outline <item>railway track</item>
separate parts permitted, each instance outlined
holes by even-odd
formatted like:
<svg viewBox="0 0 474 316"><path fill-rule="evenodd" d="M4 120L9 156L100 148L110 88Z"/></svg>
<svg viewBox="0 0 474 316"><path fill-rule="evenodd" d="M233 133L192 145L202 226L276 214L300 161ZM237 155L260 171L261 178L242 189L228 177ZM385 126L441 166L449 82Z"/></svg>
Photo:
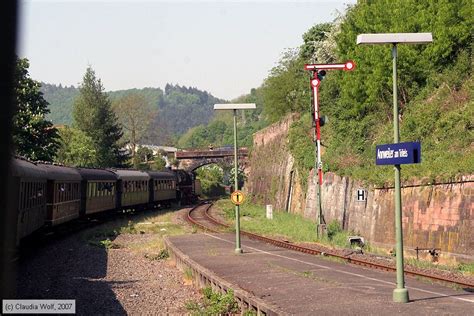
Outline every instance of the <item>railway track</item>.
<svg viewBox="0 0 474 316"><path fill-rule="evenodd" d="M278 240L262 236L241 230L241 234L253 239L259 240L279 247L314 255L322 255L340 259L348 263L354 264L374 269L386 271L397 272L395 267L358 258L354 258L349 255L348 256L344 256L328 251L322 251L301 246ZM212 207L213 203L209 201L206 201L190 209L187 214L187 221L199 227L204 230L217 233L222 231L223 228L230 228L230 225L220 222L209 214L209 209ZM436 275L429 273L414 271L407 267L405 269L405 275L426 278L431 280L440 281L463 287L474 288L474 283Z"/></svg>

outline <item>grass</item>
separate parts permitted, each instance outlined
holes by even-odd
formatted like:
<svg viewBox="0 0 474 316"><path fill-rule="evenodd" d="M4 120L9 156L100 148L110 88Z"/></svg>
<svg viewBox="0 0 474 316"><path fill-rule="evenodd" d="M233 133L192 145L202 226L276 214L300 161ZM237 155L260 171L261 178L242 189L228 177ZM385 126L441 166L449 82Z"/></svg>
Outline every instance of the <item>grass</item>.
<svg viewBox="0 0 474 316"><path fill-rule="evenodd" d="M241 228L244 230L261 234L265 236L281 238L294 242L317 242L334 247L350 247L346 238L352 234L339 228L333 228L335 224L328 225L329 237L325 237L318 240L316 233L316 227L315 223L298 215L280 211L273 212L273 220L266 219L266 212L265 207L249 203L248 200L240 207L241 223ZM234 222L234 206L228 199L217 201L216 206L223 210L225 218L230 222Z"/></svg>
<svg viewBox="0 0 474 316"><path fill-rule="evenodd" d="M192 315L233 315L239 313L239 308L237 303L234 297L233 291L231 290L224 294L218 292L214 292L210 287L205 287L202 291L204 298L203 302L200 304L194 301L191 301L186 304L186 308L189 310ZM252 315L251 313L246 315Z"/></svg>
<svg viewBox="0 0 474 316"><path fill-rule="evenodd" d="M468 276L474 276L474 263L462 263L451 265L439 264L424 260L418 260L415 258L406 258L405 263L415 267L421 268L432 269L436 269L459 273L464 274Z"/></svg>
<svg viewBox="0 0 474 316"><path fill-rule="evenodd" d="M261 206L251 204L247 201L240 207L241 223L241 228L251 232L257 232L263 235L267 236L282 237L287 238L294 242L316 242L315 225L310 221L299 216L282 212L273 212L273 220L266 219L265 214L265 209ZM215 205L223 210L225 218L230 222L234 222L234 205L228 200L220 200Z"/></svg>
<svg viewBox="0 0 474 316"><path fill-rule="evenodd" d="M126 248L142 253L145 257L151 260L159 260L167 258L169 255L166 250L163 239L164 236L180 235L188 232L187 227L173 223L173 209L165 211L157 211L147 212L131 216L124 217L105 223L99 227L86 231L82 237L89 245L107 249L115 249L126 247L118 244L115 240L119 235L128 234L134 234L147 235L147 238L139 239L135 242L127 244Z"/></svg>

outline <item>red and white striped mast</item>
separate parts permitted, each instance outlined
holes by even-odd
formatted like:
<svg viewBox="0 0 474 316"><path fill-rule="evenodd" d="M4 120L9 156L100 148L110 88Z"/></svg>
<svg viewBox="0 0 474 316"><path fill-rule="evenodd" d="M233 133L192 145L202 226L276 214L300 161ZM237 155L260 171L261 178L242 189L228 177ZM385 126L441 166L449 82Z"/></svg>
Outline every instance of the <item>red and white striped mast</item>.
<svg viewBox="0 0 474 316"><path fill-rule="evenodd" d="M305 64L305 70L312 71L312 77L310 80L312 91L312 96L314 108L314 115L313 119L315 127L314 133L316 145L316 163L315 170L316 168L318 173L317 194L318 218L317 234L320 238L322 235L321 225L323 225L322 207L321 191L321 187L323 179L322 171L321 150L321 134L320 130L321 126L321 122L319 106L319 95L318 91L321 81L326 73L326 70L338 70L351 71L355 69L355 63L350 60L342 64Z"/></svg>

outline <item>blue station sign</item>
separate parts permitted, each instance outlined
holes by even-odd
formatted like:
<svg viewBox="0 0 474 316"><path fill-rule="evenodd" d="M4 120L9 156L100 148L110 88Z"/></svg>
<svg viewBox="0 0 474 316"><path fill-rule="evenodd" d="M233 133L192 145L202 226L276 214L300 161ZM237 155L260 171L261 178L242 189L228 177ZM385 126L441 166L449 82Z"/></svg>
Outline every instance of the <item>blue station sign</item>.
<svg viewBox="0 0 474 316"><path fill-rule="evenodd" d="M376 146L376 165L393 165L406 164L421 163L421 146L420 142L404 142L406 143L385 144Z"/></svg>

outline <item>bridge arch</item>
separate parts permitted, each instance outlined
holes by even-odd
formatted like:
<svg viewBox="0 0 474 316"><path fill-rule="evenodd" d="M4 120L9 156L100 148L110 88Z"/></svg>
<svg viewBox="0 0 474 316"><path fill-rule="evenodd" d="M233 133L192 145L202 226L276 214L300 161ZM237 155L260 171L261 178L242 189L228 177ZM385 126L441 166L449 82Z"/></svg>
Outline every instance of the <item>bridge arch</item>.
<svg viewBox="0 0 474 316"><path fill-rule="evenodd" d="M234 163L234 154L233 150L189 150L187 151L180 151L176 152L176 158L179 162L179 168L189 171L193 171L203 166L211 164L216 164L224 167L228 166L232 168ZM239 169L246 169L247 163L248 152L247 148L240 148L238 152L239 160L238 158Z"/></svg>

